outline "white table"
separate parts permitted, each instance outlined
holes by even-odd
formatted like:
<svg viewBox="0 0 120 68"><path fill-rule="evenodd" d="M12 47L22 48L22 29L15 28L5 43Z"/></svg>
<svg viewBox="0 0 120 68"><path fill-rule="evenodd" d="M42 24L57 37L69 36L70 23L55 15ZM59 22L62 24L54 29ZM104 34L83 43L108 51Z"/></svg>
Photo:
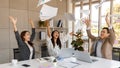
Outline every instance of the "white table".
<svg viewBox="0 0 120 68"><path fill-rule="evenodd" d="M120 66L120 62L118 61L110 60L99 58L92 57L93 59L97 59L98 61L91 63L90 63L79 61L80 65L79 65L76 67L73 68L119 68ZM48 62L44 60L40 61L39 61L36 59L32 60L30 60L18 62L17 66L13 66L11 63L1 64L0 63L0 68L40 68L40 66L44 64L48 64L54 67L51 68L65 68L66 67L57 66L55 67L53 64L53 63ZM29 67L23 67L22 64L27 64L31 66Z"/></svg>

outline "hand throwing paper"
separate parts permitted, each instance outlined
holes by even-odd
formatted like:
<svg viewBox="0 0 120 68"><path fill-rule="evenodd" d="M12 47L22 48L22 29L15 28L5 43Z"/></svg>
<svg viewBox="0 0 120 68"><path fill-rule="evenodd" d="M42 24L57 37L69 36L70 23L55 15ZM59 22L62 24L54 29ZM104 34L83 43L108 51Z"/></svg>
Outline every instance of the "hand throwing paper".
<svg viewBox="0 0 120 68"><path fill-rule="evenodd" d="M49 6L45 4L44 4L41 9L40 14L40 20L44 21L47 20L48 20L56 16L58 11L58 8L52 7L53 6Z"/></svg>
<svg viewBox="0 0 120 68"><path fill-rule="evenodd" d="M37 7L39 7L39 6L48 2L52 0L39 0Z"/></svg>
<svg viewBox="0 0 120 68"><path fill-rule="evenodd" d="M65 15L64 15L67 20L70 21L75 21L75 16L73 14L69 13L65 13Z"/></svg>

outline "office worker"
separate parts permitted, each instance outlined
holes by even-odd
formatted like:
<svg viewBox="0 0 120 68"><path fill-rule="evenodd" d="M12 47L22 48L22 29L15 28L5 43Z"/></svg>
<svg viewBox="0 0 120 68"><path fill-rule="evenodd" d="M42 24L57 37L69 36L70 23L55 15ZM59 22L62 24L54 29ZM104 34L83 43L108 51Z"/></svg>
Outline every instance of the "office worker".
<svg viewBox="0 0 120 68"><path fill-rule="evenodd" d="M112 59L112 48L114 43L115 37L115 33L113 28L111 24L110 25L110 21L108 17L108 15L107 13L105 20L106 20L106 24L109 26L107 27L102 28L102 30L100 36L101 37L96 37L91 34L90 27L90 20L89 19L85 19L85 21L87 28L87 32L88 36L93 42L93 44L91 50L91 54L95 56L108 59Z"/></svg>
<svg viewBox="0 0 120 68"><path fill-rule="evenodd" d="M14 17L10 16L9 17L12 22L14 29L15 36L18 44L18 47L20 51L20 55L19 58L21 59L17 59L21 61L26 60L34 59L35 55L35 49L33 45L35 45L31 42L34 40L35 34L35 29L34 24L32 20L29 21L32 28L32 33L30 37L30 32L28 31L22 31L20 36L19 33L20 32L18 32L16 24L17 24L17 18L12 18Z"/></svg>
<svg viewBox="0 0 120 68"><path fill-rule="evenodd" d="M47 33L48 35L47 40L47 44L49 55L52 56L57 57L60 49L65 47L65 44L64 44L68 39L69 37L73 35L73 32L72 32L61 38L60 35L59 31L55 30L51 32L53 33L51 33L50 25L49 27L49 22L47 21L46 20L47 24Z"/></svg>

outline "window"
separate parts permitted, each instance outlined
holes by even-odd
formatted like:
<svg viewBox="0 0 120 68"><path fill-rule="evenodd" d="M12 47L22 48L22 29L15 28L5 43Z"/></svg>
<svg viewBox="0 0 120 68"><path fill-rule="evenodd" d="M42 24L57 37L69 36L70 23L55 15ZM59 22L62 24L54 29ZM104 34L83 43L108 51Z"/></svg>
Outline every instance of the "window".
<svg viewBox="0 0 120 68"><path fill-rule="evenodd" d="M119 16L113 17L112 20L113 18L113 22L112 22L115 30L116 38L114 46L116 47L120 46L120 7L120 0L114 0L113 3L114 4L113 7L113 14L115 14L119 15Z"/></svg>
<svg viewBox="0 0 120 68"><path fill-rule="evenodd" d="M92 26L91 32L93 35L97 37L98 35L98 11L99 13L98 9L95 8L96 5L99 5L97 4L92 4L92 8L91 13L92 14L91 17L91 28Z"/></svg>

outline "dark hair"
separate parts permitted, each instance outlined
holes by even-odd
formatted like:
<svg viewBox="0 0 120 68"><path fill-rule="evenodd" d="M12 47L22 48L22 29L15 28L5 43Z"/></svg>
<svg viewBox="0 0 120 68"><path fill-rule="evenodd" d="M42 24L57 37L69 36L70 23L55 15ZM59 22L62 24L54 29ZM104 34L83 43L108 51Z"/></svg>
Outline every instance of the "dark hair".
<svg viewBox="0 0 120 68"><path fill-rule="evenodd" d="M106 29L108 34L109 32L110 34L108 27L105 27L101 29Z"/></svg>
<svg viewBox="0 0 120 68"><path fill-rule="evenodd" d="M54 36L53 37L54 32L56 32L57 31L59 33L57 30L54 30L51 34L52 38L51 39L53 46L54 47L55 47ZM56 42L60 49L61 49L62 46L61 43L59 36L57 39L57 42Z"/></svg>
<svg viewBox="0 0 120 68"><path fill-rule="evenodd" d="M21 34L21 38L24 42L25 41L24 37L27 32L30 32L28 31L22 31ZM33 43L30 41L28 41L28 44L33 47Z"/></svg>

